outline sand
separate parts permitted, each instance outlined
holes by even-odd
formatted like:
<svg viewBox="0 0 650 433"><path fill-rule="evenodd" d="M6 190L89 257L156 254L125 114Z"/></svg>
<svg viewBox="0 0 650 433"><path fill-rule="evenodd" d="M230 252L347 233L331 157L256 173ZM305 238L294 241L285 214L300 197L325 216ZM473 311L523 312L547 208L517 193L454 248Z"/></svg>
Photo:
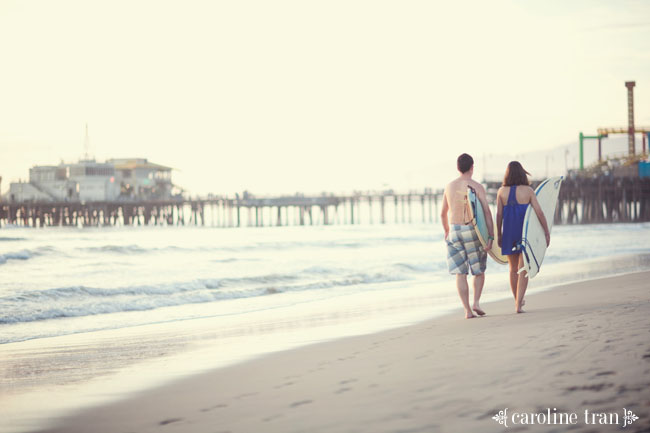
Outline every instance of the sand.
<svg viewBox="0 0 650 433"><path fill-rule="evenodd" d="M561 286L539 294L529 288L525 314L514 314L514 301L507 300L483 305L487 317L465 320L460 305L456 313L411 326L370 335L352 337L278 353L217 370L135 395L130 399L91 409L54 422L52 432L211 432L453 432L554 431L615 432L623 425L623 407L640 417L623 430L627 432L650 431L650 272L642 272ZM513 418L509 418L507 428L491 418L506 407L508 418L512 413L553 411L576 414L576 424L513 425ZM612 415L584 418L584 410L594 413L616 413L618 425L586 424L590 422L616 421Z"/></svg>

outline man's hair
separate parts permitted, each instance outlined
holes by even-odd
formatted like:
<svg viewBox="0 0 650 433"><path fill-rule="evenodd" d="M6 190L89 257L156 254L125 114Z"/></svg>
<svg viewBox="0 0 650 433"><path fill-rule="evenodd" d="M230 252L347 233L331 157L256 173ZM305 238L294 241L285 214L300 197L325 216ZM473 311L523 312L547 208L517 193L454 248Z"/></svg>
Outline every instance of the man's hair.
<svg viewBox="0 0 650 433"><path fill-rule="evenodd" d="M523 167L520 162L516 161L511 161L508 165L504 178L503 182L503 186L524 185L529 185L527 175L531 175Z"/></svg>
<svg viewBox="0 0 650 433"><path fill-rule="evenodd" d="M468 154L464 153L458 157L457 162L457 166L458 170L462 173L465 173L469 171L472 167L474 163L474 162L473 158Z"/></svg>

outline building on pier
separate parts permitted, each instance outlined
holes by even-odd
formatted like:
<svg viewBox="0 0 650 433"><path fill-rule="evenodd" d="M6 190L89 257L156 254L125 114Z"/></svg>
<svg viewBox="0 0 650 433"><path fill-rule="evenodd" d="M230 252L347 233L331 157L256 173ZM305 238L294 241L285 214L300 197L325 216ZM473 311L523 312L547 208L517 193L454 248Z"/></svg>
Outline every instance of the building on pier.
<svg viewBox="0 0 650 433"><path fill-rule="evenodd" d="M131 159L110 159L106 162L113 165L118 178L120 179L120 196L125 197L146 200L154 200L167 199L171 197L173 186L171 178L172 168L149 162L147 159L139 158Z"/></svg>
<svg viewBox="0 0 650 433"><path fill-rule="evenodd" d="M20 203L31 202L94 202L166 199L171 198L173 186L171 176L171 168L149 162L142 158L133 158L129 159L111 159L105 162L97 162L93 159L83 159L75 163L62 163L57 166L34 166L29 171L29 180L11 183L8 196L4 199L10 202Z"/></svg>
<svg viewBox="0 0 650 433"><path fill-rule="evenodd" d="M63 164L58 166L36 166L29 169L29 181L22 181L11 183L7 199L12 202L32 202L55 201L79 201L78 183L68 178L67 169Z"/></svg>

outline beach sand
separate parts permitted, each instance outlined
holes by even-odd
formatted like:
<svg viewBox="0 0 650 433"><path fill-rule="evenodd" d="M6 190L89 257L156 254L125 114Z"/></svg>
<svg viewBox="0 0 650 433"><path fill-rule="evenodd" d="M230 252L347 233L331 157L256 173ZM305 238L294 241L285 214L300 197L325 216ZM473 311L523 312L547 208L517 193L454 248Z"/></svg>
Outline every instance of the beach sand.
<svg viewBox="0 0 650 433"><path fill-rule="evenodd" d="M533 286L529 291L525 314L514 314L513 300L484 304L487 317L464 320L462 310L419 324L370 335L351 337L278 353L192 377L136 395L127 400L87 410L56 421L50 432L211 432L458 432L549 431L614 432L621 428L624 407L640 418L623 430L627 432L650 431L650 271L560 286L537 294ZM509 419L507 429L491 417L508 407L508 413L554 411L578 414L576 425L513 425ZM618 414L618 425L586 424L583 411Z"/></svg>

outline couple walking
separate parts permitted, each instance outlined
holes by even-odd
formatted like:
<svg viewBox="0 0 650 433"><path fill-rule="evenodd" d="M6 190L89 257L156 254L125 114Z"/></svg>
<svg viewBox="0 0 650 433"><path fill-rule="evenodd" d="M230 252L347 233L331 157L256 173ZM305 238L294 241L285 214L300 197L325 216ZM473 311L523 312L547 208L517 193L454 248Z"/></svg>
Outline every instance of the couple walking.
<svg viewBox="0 0 650 433"><path fill-rule="evenodd" d="M457 166L460 176L445 187L441 217L447 246L447 260L450 274L456 274L456 284L465 312L465 318L475 318L474 312L482 317L485 313L481 308L479 302L485 280L485 272L487 264L487 254L495 240L495 229L484 187L472 179L474 164L473 157L464 153L457 158ZM550 235L545 217L527 177L527 173L519 162L513 161L508 164L503 183L497 194L496 240L503 254L508 257L510 285L515 301L516 312L521 313L528 281L526 272L517 273L523 266L523 258L521 252L521 238L523 222L527 207L531 204L545 231L547 246L550 241ZM485 214L489 235L488 245L483 249L470 219L467 198L467 188L472 188L480 201ZM470 270L473 276L474 299L471 308L469 300L469 289L467 277Z"/></svg>

